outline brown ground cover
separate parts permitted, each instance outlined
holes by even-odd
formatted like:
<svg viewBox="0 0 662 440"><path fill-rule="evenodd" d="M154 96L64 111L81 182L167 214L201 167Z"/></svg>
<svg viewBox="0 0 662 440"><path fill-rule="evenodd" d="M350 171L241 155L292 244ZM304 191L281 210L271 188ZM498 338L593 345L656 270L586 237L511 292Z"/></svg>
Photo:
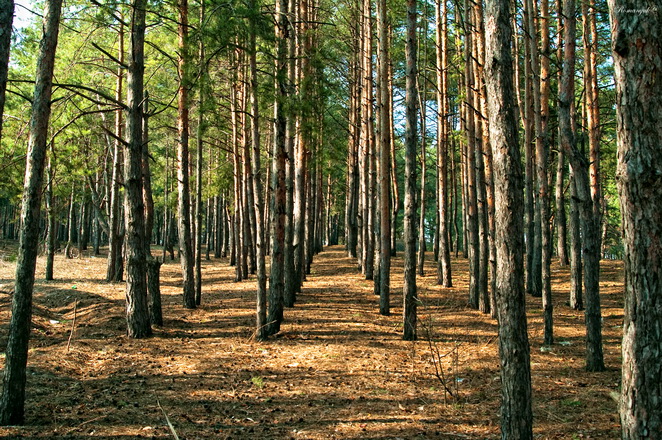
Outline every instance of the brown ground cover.
<svg viewBox="0 0 662 440"><path fill-rule="evenodd" d="M467 265L464 259L453 259L454 289L437 287L435 265L429 254L425 278L419 278L419 342L401 341L402 255L395 259L392 280L392 317L380 316L371 281L363 280L341 247L331 247L318 256L295 308L285 310L285 322L279 336L263 344L253 341L255 279L235 284L227 260L204 261L203 305L193 312L182 308L179 263L167 261L161 269L165 324L148 340L130 340L125 337L123 284L105 283L105 258L86 255L74 260L56 259L56 282L43 281L43 259L39 260L28 377L27 426L0 429L1 438L118 439L173 438L166 424L165 413L181 439L498 439L500 387L496 325L492 319L467 308ZM534 435L541 439L614 439L619 437L617 406L610 394L619 388L623 276L621 262L603 261L601 280L606 372L584 372L584 314L568 308L569 270L553 265L556 345L542 348L542 314L540 298L528 298L534 395ZM6 345L14 265L10 245L4 243L0 265L0 345Z"/></svg>

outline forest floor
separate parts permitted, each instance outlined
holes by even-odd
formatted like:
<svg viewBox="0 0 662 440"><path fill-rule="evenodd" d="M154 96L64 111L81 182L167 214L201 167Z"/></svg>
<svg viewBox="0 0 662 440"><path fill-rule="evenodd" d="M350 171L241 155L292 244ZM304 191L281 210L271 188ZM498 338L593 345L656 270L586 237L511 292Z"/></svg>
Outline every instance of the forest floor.
<svg viewBox="0 0 662 440"><path fill-rule="evenodd" d="M436 286L436 267L429 252L426 263L426 276L419 279L419 339L416 343L402 341L402 253L395 258L392 273L392 316L380 316L372 282L357 274L356 265L338 245L318 255L295 307L286 311L281 333L264 343L254 341L255 278L235 284L227 259L203 261L203 306L191 311L182 307L180 266L176 260L162 265L162 288L165 324L150 339L130 340L125 336L124 283L105 283L106 258L87 255L68 261L58 254L55 265L56 281L44 282L44 259L39 259L35 289L33 327L29 359L25 427L0 428L0 439L173 438L166 422L166 416L181 439L499 439L500 378L495 320L467 307L467 265L464 259L453 259L454 289ZM603 261L601 279L605 372L589 373L584 370L585 332L583 313L567 307L570 273L555 262L552 269L556 345L543 347L541 298L527 298L533 391L534 433L538 439L615 439L620 436L616 401L609 395L619 389L622 322L623 269L621 262ZM3 242L0 253L0 347L6 346L14 267L11 244Z"/></svg>

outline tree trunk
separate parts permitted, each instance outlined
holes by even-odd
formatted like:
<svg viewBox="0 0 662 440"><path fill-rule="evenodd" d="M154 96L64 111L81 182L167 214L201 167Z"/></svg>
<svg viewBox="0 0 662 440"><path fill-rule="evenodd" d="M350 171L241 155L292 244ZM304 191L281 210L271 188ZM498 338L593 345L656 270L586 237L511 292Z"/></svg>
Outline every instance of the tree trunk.
<svg viewBox="0 0 662 440"><path fill-rule="evenodd" d="M179 18L178 27L178 46L179 50L178 71L180 79L178 91L178 147L177 151L178 161L177 173L178 201L178 223L180 259L183 281L183 303L186 308L192 309L196 308L193 251L191 241L191 215L189 167L189 105L188 90L190 86L189 79L188 26L188 0L179 0L178 5Z"/></svg>
<svg viewBox="0 0 662 440"><path fill-rule="evenodd" d="M195 301L196 305L200 305L202 296L202 270L201 266L202 256L202 246L203 204L202 200L203 194L202 172L203 164L203 138L206 128L204 118L205 105L204 98L206 92L206 79L204 39L200 37L198 58L200 63L199 82L198 123L197 129L196 152L196 187L195 210L195 239L194 262L194 279ZM204 6L205 2L200 2L199 20L200 26L203 26L205 18Z"/></svg>
<svg viewBox="0 0 662 440"><path fill-rule="evenodd" d="M27 161L21 212L21 227L19 235L19 247L17 257L14 293L12 300L12 311L6 352L2 393L0 397L0 425L20 425L24 423L24 414L27 361L32 312L32 302L40 227L40 210L43 178L47 148L47 141L51 104L52 81L61 10L61 0L48 0L45 7L43 35L39 48L36 77L27 154Z"/></svg>
<svg viewBox="0 0 662 440"><path fill-rule="evenodd" d="M584 285L586 297L586 310L585 315L587 330L586 346L587 350L586 367L588 371L604 371L604 364L602 348L600 298L599 295L599 262L600 258L599 239L599 226L593 215L593 211L588 172L588 164L576 147L574 135L571 124L571 105L574 95L575 37L576 22L575 18L575 5L574 0L566 0L564 7L564 14L566 24L564 28L565 43L562 78L559 93L559 125L563 140L563 147L571 164L575 184L576 198L579 208L582 235L584 267Z"/></svg>
<svg viewBox="0 0 662 440"><path fill-rule="evenodd" d="M473 38L472 32L473 23L470 3L465 0L465 58L466 62L465 71L465 79L466 101L465 110L467 141L466 170L466 184L467 188L466 203L467 230L468 240L469 272L470 279L469 286L469 306L474 309L479 309L479 286L480 254L477 194L476 181L476 148L475 111L473 107L473 97L475 89L472 58Z"/></svg>
<svg viewBox="0 0 662 440"><path fill-rule="evenodd" d="M448 47L447 6L445 0L437 0L435 4L436 26L436 34L437 86L438 90L437 97L438 116L437 121L438 163L438 183L439 191L437 198L439 221L439 250L437 283L445 287L452 287L450 255L450 236L448 228L449 221L448 206L448 156L449 132L448 115L449 111L448 104Z"/></svg>
<svg viewBox="0 0 662 440"><path fill-rule="evenodd" d="M126 301L127 333L130 338L143 338L151 335L151 331L148 304L146 275L147 275L145 236L145 207L143 201L143 172L142 168L143 146L143 135L142 130L143 118L142 105L144 94L144 71L145 11L146 5L144 0L135 0L132 13L131 46L131 57L127 77L127 141L124 162L126 253Z"/></svg>
<svg viewBox="0 0 662 440"><path fill-rule="evenodd" d="M662 76L662 44L659 38L662 32L662 11L651 7L650 3L640 0L626 4L621 0L609 0L616 85L618 152L617 179L622 212L625 261L625 304L622 351L623 356L620 413L623 440L660 438L662 434L662 313L660 306L662 299L662 221L662 184L659 165L662 159L659 142L662 137L662 91L659 86ZM650 15L644 16L632 13L629 9L646 11L647 7Z"/></svg>
<svg viewBox="0 0 662 440"><path fill-rule="evenodd" d="M389 86L389 46L387 20L387 5L386 0L377 1L378 17L377 21L379 61L378 80L380 85L378 100L379 111L378 115L379 131L378 147L379 153L379 206L380 210L379 221L379 279L374 281L379 284L380 304L380 314L387 316L390 315L390 277L391 255L391 136L391 124L390 101L391 90Z"/></svg>
<svg viewBox="0 0 662 440"><path fill-rule="evenodd" d="M415 227L416 205L416 168L415 161L417 146L417 44L417 9L416 0L407 0L406 55L406 90L405 103L406 107L405 134L405 207L404 230L405 251L404 260L403 315L404 330L403 335L403 340L417 340L417 304L416 267L416 242Z"/></svg>
<svg viewBox="0 0 662 440"><path fill-rule="evenodd" d="M276 89L276 97L274 108L275 133L273 147L273 167L271 184L273 193L272 197L271 242L271 267L269 293L269 301L266 336L273 335L279 332L283 317L284 271L284 249L286 210L285 172L286 150L286 126L285 107L287 96L286 82L287 78L287 40L290 31L287 18L287 0L279 0L276 6L275 29L277 44L275 85Z"/></svg>
<svg viewBox="0 0 662 440"><path fill-rule="evenodd" d="M486 60L490 60L485 66L490 132L490 142L493 154L495 203L499 208L495 213L495 227L497 252L496 297L498 316L499 349L501 364L501 384L502 390L501 423L502 439L532 439L532 424L530 358L526 319L522 243L524 235L523 220L522 174L518 141L518 126L515 114L513 79L513 62L511 56L511 27L509 3L496 0L486 0Z"/></svg>
<svg viewBox="0 0 662 440"><path fill-rule="evenodd" d="M45 195L46 199L47 217L46 255L45 278L48 282L54 280L54 260L56 249L56 221L53 190L53 180L54 176L53 169L54 156L48 158L47 175L48 180Z"/></svg>
<svg viewBox="0 0 662 440"><path fill-rule="evenodd" d="M0 3L0 141L2 137L2 123L6 92L6 88L8 75L9 59L11 44L11 39L14 10L14 0L1 0Z"/></svg>
<svg viewBox="0 0 662 440"><path fill-rule="evenodd" d="M122 248L123 241L120 231L121 216L120 211L120 193L121 187L120 183L122 172L122 146L120 141L123 137L123 110L117 110L115 120L115 139L113 153L112 177L110 190L109 237L109 244L106 281L115 282L122 280L123 263ZM123 79L124 75L122 66L118 66L116 88L116 100L121 103L124 98L123 93ZM118 61L124 64L124 31L122 23L119 24L119 34Z"/></svg>

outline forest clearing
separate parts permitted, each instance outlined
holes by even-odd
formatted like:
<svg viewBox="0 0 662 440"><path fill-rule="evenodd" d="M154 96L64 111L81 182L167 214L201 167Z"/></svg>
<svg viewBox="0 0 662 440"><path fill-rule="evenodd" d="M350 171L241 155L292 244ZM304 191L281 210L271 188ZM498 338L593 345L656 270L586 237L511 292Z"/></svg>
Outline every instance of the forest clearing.
<svg viewBox="0 0 662 440"><path fill-rule="evenodd" d="M254 341L255 280L233 282L234 272L225 259L203 261L204 283L202 305L191 311L181 305L181 271L177 260L162 265L163 327L154 329L154 337L137 341L126 337L124 284L104 281L106 258L85 255L73 260L57 255L57 279L46 283L39 274L35 285L34 321L29 359L25 426L0 428L2 438L122 439L172 438L159 403L181 439L437 439L499 439L500 386L496 321L467 306L468 270L465 258L451 260L456 271L455 288L436 286L434 260L428 257L425 277L420 277L419 341L402 341L401 295L394 295L392 316L381 316L371 283L365 280L341 246L333 246L318 255L295 308L286 309L282 330L276 338L260 343ZM583 312L568 308L569 270L552 263L552 277L557 345L543 349L543 324L540 298L527 297L533 395L534 437L540 439L613 439L619 436L617 404L610 394L617 392L620 378L620 348L622 329L623 263L602 260L601 285L606 372L585 372L585 329ZM0 265L0 321L2 325L0 344L5 345L14 265L5 259ZM402 289L402 257L393 258L392 289ZM448 393L435 372L434 361L440 361ZM43 273L43 258L38 259L37 273ZM2 251L7 256L8 244L4 241Z"/></svg>

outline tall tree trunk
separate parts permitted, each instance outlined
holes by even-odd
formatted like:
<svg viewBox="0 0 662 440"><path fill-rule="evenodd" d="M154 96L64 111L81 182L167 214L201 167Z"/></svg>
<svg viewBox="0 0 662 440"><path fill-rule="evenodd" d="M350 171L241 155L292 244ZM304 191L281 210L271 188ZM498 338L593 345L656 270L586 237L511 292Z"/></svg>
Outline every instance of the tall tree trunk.
<svg viewBox="0 0 662 440"><path fill-rule="evenodd" d="M487 135L488 129L484 114L486 102L483 84L484 42L483 7L479 1L473 8L474 19L473 54L474 65L473 70L475 91L473 95L474 100L473 104L475 127L475 163L478 233L479 242L478 275L478 309L484 313L490 313L491 304L488 286L489 238L487 192L485 175L484 152L488 147L488 140Z"/></svg>
<svg viewBox="0 0 662 440"><path fill-rule="evenodd" d="M600 230L602 226L603 208L603 198L600 175L601 160L600 145L601 130L600 125L598 77L597 72L597 40L596 9L594 0L582 0L584 57L584 91L586 118L586 128L588 132L589 156L589 175L591 196L593 203L593 215ZM598 246L602 255L602 242L600 233Z"/></svg>
<svg viewBox="0 0 662 440"><path fill-rule="evenodd" d="M9 59L11 44L11 39L14 10L14 0L1 0L0 3L0 141L2 137L2 123L6 92L6 88L8 75Z"/></svg>
<svg viewBox="0 0 662 440"><path fill-rule="evenodd" d="M299 284L295 267L295 253L294 240L295 234L294 211L294 195L295 161L296 121L293 113L289 112L286 116L286 184L286 213L284 255L284 281L285 285L284 292L284 306L293 307L296 300L296 292ZM295 88L297 71L296 64L296 43L295 38L288 38L287 45L288 52L287 71L287 78L288 94L294 94ZM289 0L288 7L291 11L295 10L294 0ZM349 198L353 191L347 191ZM347 153L351 156L351 151ZM351 206L348 202L347 207Z"/></svg>
<svg viewBox="0 0 662 440"><path fill-rule="evenodd" d="M123 112L121 109L116 111L115 122L115 139L113 151L113 159L109 209L109 244L106 280L110 282L116 282L121 280L123 263L122 248L123 239L120 233L121 214L120 213L120 193L121 187L120 183L122 172L122 146L120 141L123 137ZM116 99L119 103L124 99L123 94L123 86L124 70L122 66L118 66L116 88ZM118 61L124 64L124 30L121 22L119 25L119 32Z"/></svg>
<svg viewBox="0 0 662 440"><path fill-rule="evenodd" d="M203 204L202 200L203 192L202 174L203 162L203 138L205 134L205 126L204 115L205 107L204 96L206 92L205 45L204 44L204 39L200 37L198 51L198 59L200 64L199 81L198 121L196 137L196 186L195 209L195 239L194 262L194 278L195 300L196 305L200 305L202 296L202 270L201 266L202 254L202 246ZM201 27L204 25L205 15L204 1L200 3L199 22Z"/></svg>
<svg viewBox="0 0 662 440"><path fill-rule="evenodd" d="M501 364L501 383L502 389L501 422L502 439L533 439L532 424L530 358L526 319L522 243L524 235L523 220L522 174L518 141L518 132L513 95L513 62L511 56L511 27L509 2L486 0L486 59L491 61L485 64L490 132L490 143L493 151L495 190L495 204L500 207L495 213L495 228L497 248L496 295L498 314L499 349Z"/></svg>
<svg viewBox="0 0 662 440"><path fill-rule="evenodd" d="M178 45L179 51L178 70L180 81L178 91L178 147L177 151L178 161L177 173L178 193L178 223L180 258L183 280L183 302L185 307L191 309L196 308L193 252L191 240L191 213L189 167L189 100L188 95L190 62L189 58L188 27L188 0L178 0L179 19L178 26Z"/></svg>
<svg viewBox="0 0 662 440"><path fill-rule="evenodd" d="M378 78L379 84L378 109L379 137L378 141L379 159L379 205L380 209L379 222L379 279L374 281L379 284L380 304L380 314L387 316L390 315L390 277L391 255L391 137L390 131L391 127L390 99L391 91L389 84L389 46L387 16L387 5L386 0L377 1L378 15L377 23L379 62Z"/></svg>
<svg viewBox="0 0 662 440"><path fill-rule="evenodd" d="M126 245L126 301L127 333L130 338L143 338L151 335L151 331L147 297L145 227L145 207L143 201L143 172L142 168L143 146L142 126L143 122L144 70L145 16L146 4L144 0L134 0L132 13L131 44L130 60L127 77L127 142L124 161L125 211Z"/></svg>
<svg viewBox="0 0 662 440"><path fill-rule="evenodd" d="M473 23L470 3L465 0L465 58L466 62L465 73L465 86L466 94L465 113L467 140L466 172L467 190L466 203L467 207L466 214L467 220L468 246L470 286L469 291L469 307L479 309L479 285L480 255L477 192L476 183L476 146L475 113L473 105L475 88L473 71L474 67L472 60L473 54Z"/></svg>
<svg viewBox="0 0 662 440"><path fill-rule="evenodd" d="M553 344L554 340L553 333L553 309L551 285L551 230L549 222L550 212L550 205L549 184L547 166L549 151L548 121L549 115L550 77L550 65L549 56L550 48L549 25L549 7L548 0L541 0L540 5L541 21L540 25L541 35L541 53L539 68L539 74L534 75L535 79L534 83L538 83L539 96L533 99L539 100L536 113L536 166L537 172L539 209L541 236L541 287L544 322L544 343L548 345ZM536 60L536 72L538 72L538 65ZM535 54L538 51L531 51Z"/></svg>
<svg viewBox="0 0 662 440"><path fill-rule="evenodd" d="M420 151L421 155L420 160L421 166L419 206L418 242L417 269L418 276L423 277L425 274L424 268L426 247L425 227L426 221L426 187L427 156L426 152L427 146L426 125L426 110L427 102L424 83L423 92L419 91L419 100L421 135L421 140ZM422 57L426 58L424 53ZM426 74L423 71L423 76Z"/></svg>
<svg viewBox="0 0 662 440"><path fill-rule="evenodd" d="M588 172L588 165L576 146L570 118L571 103L574 96L575 36L576 25L574 0L566 0L564 8L564 14L566 25L564 29L565 42L562 81L559 91L559 124L563 139L564 148L572 167L576 192L576 197L579 207L583 242L584 276L584 285L586 297L586 308L585 315L587 330L586 346L587 350L586 367L588 371L604 371L604 364L602 347L601 316L599 289L599 262L600 258L599 239L599 226L593 214Z"/></svg>
<svg viewBox="0 0 662 440"><path fill-rule="evenodd" d="M405 246L404 267L403 308L403 340L417 340L417 304L416 267L416 242L415 227L416 205L416 168L415 159L417 147L417 100L418 96L417 87L417 10L416 0L407 0L406 43L406 91L405 102L406 108L405 131L405 203L404 236Z"/></svg>
<svg viewBox="0 0 662 440"><path fill-rule="evenodd" d="M256 234L255 238L257 247L256 263L257 279L256 324L256 335L259 340L265 339L267 335L267 301L266 250L265 242L266 238L264 218L264 200L262 180L261 175L260 146L259 115L258 88L257 53L256 37L257 29L254 17L250 22L249 49L250 85L249 91L250 97L251 126L252 132L251 140L252 154L252 183L254 187L254 204L256 224ZM252 0L250 4L254 14L258 14L256 0Z"/></svg>
<svg viewBox="0 0 662 440"><path fill-rule="evenodd" d="M625 254L625 303L622 352L623 356L620 413L623 440L659 438L662 433L662 311L662 264L662 185L659 165L662 159L659 142L662 137L662 45L659 37L662 33L662 9L651 7L652 3L640 0L626 4L621 0L609 0L617 98L618 189L622 212ZM648 10L650 15L643 17L628 10L633 8L639 11Z"/></svg>
<svg viewBox="0 0 662 440"><path fill-rule="evenodd" d="M448 43L447 10L446 0L437 0L435 4L436 26L436 52L437 70L436 74L437 80L437 106L438 110L437 125L438 159L438 183L439 191L437 198L439 221L439 250L437 283L445 287L452 287L450 255L450 236L448 228L449 221L448 206L448 156L449 132L448 115L449 111L448 104L448 54L447 47Z"/></svg>
<svg viewBox="0 0 662 440"><path fill-rule="evenodd" d="M145 90L143 104L141 168L143 185L143 197L145 221L145 239L144 237L147 269L147 288L149 296L149 301L150 321L153 325L162 326L163 324L161 295L160 288L160 267L162 263L153 257L151 251L151 246L154 223L154 205L151 181L151 173L149 149L149 99L148 92Z"/></svg>
<svg viewBox="0 0 662 440"><path fill-rule="evenodd" d="M40 214L43 178L47 149L47 141L51 104L52 82L61 10L61 0L50 0L46 2L43 26L43 35L39 48L34 95L31 115L26 167L20 220L22 225L19 234L19 245L17 257L15 283L5 360L2 394L0 396L0 426L24 424L24 414L27 361L32 312L32 302L40 227Z"/></svg>
<svg viewBox="0 0 662 440"><path fill-rule="evenodd" d="M285 107L287 96L287 65L286 61L287 51L287 39L289 35L289 28L287 18L287 0L278 0L275 13L275 29L277 44L275 85L276 89L276 98L274 108L274 125L273 166L271 185L273 193L272 198L271 243L271 268L269 292L269 301L266 336L278 333L283 319L284 265L284 249L286 210L285 172L286 141L285 137L286 127Z"/></svg>

